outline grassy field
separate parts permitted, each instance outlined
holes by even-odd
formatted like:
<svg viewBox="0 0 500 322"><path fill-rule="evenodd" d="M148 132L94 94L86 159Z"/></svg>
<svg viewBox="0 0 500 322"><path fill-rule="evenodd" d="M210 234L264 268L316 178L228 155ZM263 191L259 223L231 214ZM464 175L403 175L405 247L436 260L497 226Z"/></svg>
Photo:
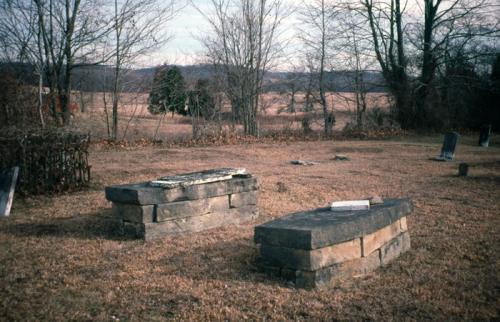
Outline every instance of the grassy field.
<svg viewBox="0 0 500 322"><path fill-rule="evenodd" d="M80 320L106 321L217 320L292 320L307 321L342 320L498 320L500 304L500 136L493 137L491 148L476 147L477 137L462 137L456 155L456 161L444 163L427 160L439 153L442 137L407 138L395 141L331 141L245 144L215 147L181 148L150 147L123 149L94 146L91 152L93 182L88 190L56 196L22 197L16 195L11 216L0 220L0 321L57 321ZM416 208L408 222L413 248L390 264L365 277L344 282L326 290L307 291L294 289L284 281L260 273L255 265L258 249L252 240L254 226L294 211L324 206L334 200L363 198L375 192L385 197L411 197ZM120 237L112 225L111 204L104 199L104 186L149 180L160 176L215 167L244 167L257 176L260 183L260 217L251 223L161 239L147 243ZM469 177L456 177L458 165L463 160L471 165ZM317 161L317 165L306 167L289 164L293 158ZM352 161L333 161L334 154L347 154Z"/></svg>
<svg viewBox="0 0 500 322"><path fill-rule="evenodd" d="M156 139L165 142L176 142L190 140L192 133L191 118L175 114L159 115L153 115L148 112L147 94L123 93L119 107L119 128L118 139L131 141L153 138L157 127L160 124ZM261 104L262 109L259 113L258 120L259 128L262 135L282 131L302 131L301 121L306 114L301 111L304 104L304 93L296 93L296 113L288 113L287 109L290 99L289 94L267 93L263 95ZM94 139L107 139L106 117L103 98L104 93L84 93L84 100L87 112L76 114L74 121L75 126L84 131L91 132ZM352 93L328 93L327 100L330 108L333 108L336 119L334 130L341 131L347 123L353 120L354 105ZM226 133L237 134L242 133L242 125L235 126L228 121L223 121L219 124L207 124L206 134L217 135L219 130ZM388 103L386 95L382 93L368 93L367 98L368 109L379 107L387 109ZM315 131L321 132L323 125L323 118L320 105L316 104L313 112L308 114L311 119L311 128ZM111 96L107 92L106 97L109 120L111 117ZM82 101L77 94L73 100L81 105ZM230 108L226 106L225 111L229 112Z"/></svg>

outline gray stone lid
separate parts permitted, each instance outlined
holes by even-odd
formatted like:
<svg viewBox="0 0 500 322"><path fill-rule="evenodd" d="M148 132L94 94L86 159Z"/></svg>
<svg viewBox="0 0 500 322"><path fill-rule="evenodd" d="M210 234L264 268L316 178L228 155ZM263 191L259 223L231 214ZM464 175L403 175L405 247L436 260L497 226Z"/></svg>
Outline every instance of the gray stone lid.
<svg viewBox="0 0 500 322"><path fill-rule="evenodd" d="M248 177L250 176L244 168L218 168L216 169L212 169L189 173L171 176L164 176L150 182L151 186L164 188L166 189L170 189L178 187L185 187L193 185L204 184L214 182L230 180L234 177Z"/></svg>
<svg viewBox="0 0 500 322"><path fill-rule="evenodd" d="M299 249L310 250L325 247L364 236L391 224L401 218L411 213L413 209L410 199L385 199L383 204L373 206L368 210L346 211L335 212L327 208L321 208L309 211L294 213L271 221L255 227L254 241L259 244L264 244Z"/></svg>
<svg viewBox="0 0 500 322"><path fill-rule="evenodd" d="M234 177L230 180L211 182L186 186L180 186L167 189L151 186L149 182L111 186L105 187L106 199L110 201L128 204L148 205L153 204L160 204L172 202L208 198L230 194L258 190L258 184L256 178L249 175L245 177Z"/></svg>

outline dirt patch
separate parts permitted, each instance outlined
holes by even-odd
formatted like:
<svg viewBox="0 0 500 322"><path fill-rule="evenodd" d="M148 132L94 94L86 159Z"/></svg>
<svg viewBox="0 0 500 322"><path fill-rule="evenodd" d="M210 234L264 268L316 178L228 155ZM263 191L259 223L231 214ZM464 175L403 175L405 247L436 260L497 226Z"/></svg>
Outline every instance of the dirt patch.
<svg viewBox="0 0 500 322"><path fill-rule="evenodd" d="M262 214L255 222L237 227L233 226L200 233L169 237L145 244L140 241L120 238L113 229L110 203L105 200L103 191L90 190L51 197L16 198L10 218L0 220L0 320L92 320L101 321L124 320L318 320L494 320L499 318L500 226L500 149L493 147L478 155L476 145L460 144L454 162L441 163L427 160L427 154L439 153L440 145L406 145L400 141L333 141L251 144L202 148L175 148L149 147L127 150L94 150L90 156L94 179L101 185L146 181L163 175L219 167L243 167L258 176L261 187L259 205ZM284 281L259 272L255 264L258 250L252 239L255 225L294 211L322 207L334 200L363 198L373 193L386 197L411 197L416 209L408 219L413 248L391 264L363 278L346 281L328 290L316 291L296 290ZM360 154L347 162L332 162L332 152ZM292 159L315 159L319 164L300 168L288 163ZM469 177L456 177L458 162L471 163Z"/></svg>
<svg viewBox="0 0 500 322"><path fill-rule="evenodd" d="M339 147L333 149L333 153L383 153L384 149L377 147Z"/></svg>

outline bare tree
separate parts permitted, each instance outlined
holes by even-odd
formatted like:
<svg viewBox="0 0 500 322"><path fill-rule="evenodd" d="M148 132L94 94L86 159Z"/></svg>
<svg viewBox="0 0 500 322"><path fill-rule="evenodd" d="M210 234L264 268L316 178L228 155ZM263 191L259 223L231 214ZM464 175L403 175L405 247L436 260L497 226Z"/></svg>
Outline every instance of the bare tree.
<svg viewBox="0 0 500 322"><path fill-rule="evenodd" d="M310 56L315 67L318 81L319 99L322 108L324 124L324 135L328 138L332 138L332 129L335 122L333 111L328 105L326 97L326 69L331 59L332 41L334 40L335 22L336 16L338 12L336 7L325 0L316 0L312 1L304 1L302 9L300 13L302 25L300 29L300 37Z"/></svg>
<svg viewBox="0 0 500 322"><path fill-rule="evenodd" d="M413 14L408 13L409 9L405 9L406 3L401 4L400 0L375 1L371 0L363 0L363 12L370 27L374 50L383 75L394 98L398 119L403 128L426 127L431 123L429 95L432 91L437 68L445 62L445 48L450 46L463 47L475 39L498 33L498 19L493 16L495 11L492 3L487 0L425 0L422 7L411 8ZM415 66L408 65L411 57ZM419 76L413 78L414 73Z"/></svg>
<svg viewBox="0 0 500 322"><path fill-rule="evenodd" d="M159 0L124 0L122 1L114 0L112 12L112 33L110 33L108 39L110 43L114 43L114 46L110 46L112 61L114 65L114 71L112 79L112 116L111 139L116 140L118 136L118 108L122 86L122 80L127 67L131 67L138 57L148 54L164 45L168 39L168 35L165 31L165 24L173 18L177 9L175 6L178 1L174 0L163 1Z"/></svg>
<svg viewBox="0 0 500 322"><path fill-rule="evenodd" d="M430 94L435 86L436 73L440 65L446 64L447 54L451 51L464 52L470 43L477 45L476 39L483 38L482 42L488 42L498 36L499 26L499 21L495 14L494 5L486 0L425 0L423 6L423 22L416 22L415 34L411 37L412 43L420 54L419 76L415 85L415 119L417 126L423 126L433 117L428 115L433 107L429 99ZM494 54L495 52L484 51L478 54Z"/></svg>
<svg viewBox="0 0 500 322"><path fill-rule="evenodd" d="M60 116L55 106L60 105L63 124L68 125L70 118L70 111L68 107L71 95L71 84L72 70L80 65L76 60L77 56L84 56L89 44L95 41L106 32L105 25L100 16L98 0L32 0L36 7L37 19L37 32L39 36L43 54L45 58L45 69L49 85L52 111L53 116L57 118Z"/></svg>
<svg viewBox="0 0 500 322"><path fill-rule="evenodd" d="M41 37L37 19L36 8L31 0L10 0L1 3L0 8L2 12L0 16L0 43L2 47L2 60L8 62L26 62L33 65L38 78L38 102L37 107L41 126L45 127L45 122L42 109L43 105L43 98L42 94L44 77L45 65L44 56L42 52L43 48L41 42Z"/></svg>
<svg viewBox="0 0 500 322"><path fill-rule="evenodd" d="M272 63L280 52L279 42L277 40L279 35L278 27L287 12L284 7L282 0L209 0L214 12L212 16L199 10L206 18L211 27L212 36L204 40L204 44L207 50L207 54L214 63L220 67L225 76L226 86L225 91L231 102L233 113L237 119L243 122L245 135L258 135L258 131L256 119L264 74L270 68Z"/></svg>
<svg viewBox="0 0 500 322"><path fill-rule="evenodd" d="M344 95L341 93L338 94L345 99L347 103L355 105L355 115L356 127L363 130L364 124L364 116L368 107L367 93L372 85L365 78L365 73L374 68L375 60L372 54L372 46L370 34L368 31L365 19L356 10L352 10L350 6L342 7L338 18L339 22L339 32L335 43L339 50L341 59L336 60L338 64L347 71L345 75L354 96L350 95Z"/></svg>
<svg viewBox="0 0 500 322"><path fill-rule="evenodd" d="M405 38L403 21L404 9L401 5L401 0L378 1L370 0L362 0L364 8L363 12L367 20L372 39L374 52L381 69L382 74L393 97L397 113L397 117L403 128L408 128L412 123L412 109L410 95L410 83L407 70L408 62L405 50Z"/></svg>

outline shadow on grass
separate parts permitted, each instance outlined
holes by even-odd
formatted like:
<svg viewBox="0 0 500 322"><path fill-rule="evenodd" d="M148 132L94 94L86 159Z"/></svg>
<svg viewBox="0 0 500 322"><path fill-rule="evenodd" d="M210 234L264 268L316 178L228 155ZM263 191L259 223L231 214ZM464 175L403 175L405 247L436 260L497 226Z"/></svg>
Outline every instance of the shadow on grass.
<svg viewBox="0 0 500 322"><path fill-rule="evenodd" d="M176 252L169 255L158 260L156 264L163 267L168 267L168 272L175 272L176 275L187 278L200 281L213 280L231 282L258 283L287 287L287 282L279 277L266 274L258 265L259 257L259 253L258 246L253 243L253 241L243 238L223 240L197 247L190 248L189 251Z"/></svg>
<svg viewBox="0 0 500 322"><path fill-rule="evenodd" d="M132 238L121 234L118 223L112 216L111 210L105 209L99 212L74 216L69 218L48 218L42 221L21 223L17 222L0 226L0 232L22 237L29 237L33 236L38 237L48 236L65 238L92 239L127 240L131 240Z"/></svg>
<svg viewBox="0 0 500 322"><path fill-rule="evenodd" d="M473 182L483 183L500 185L500 176L492 175L493 176L483 175L476 176L474 175L470 175L466 177L459 177Z"/></svg>

